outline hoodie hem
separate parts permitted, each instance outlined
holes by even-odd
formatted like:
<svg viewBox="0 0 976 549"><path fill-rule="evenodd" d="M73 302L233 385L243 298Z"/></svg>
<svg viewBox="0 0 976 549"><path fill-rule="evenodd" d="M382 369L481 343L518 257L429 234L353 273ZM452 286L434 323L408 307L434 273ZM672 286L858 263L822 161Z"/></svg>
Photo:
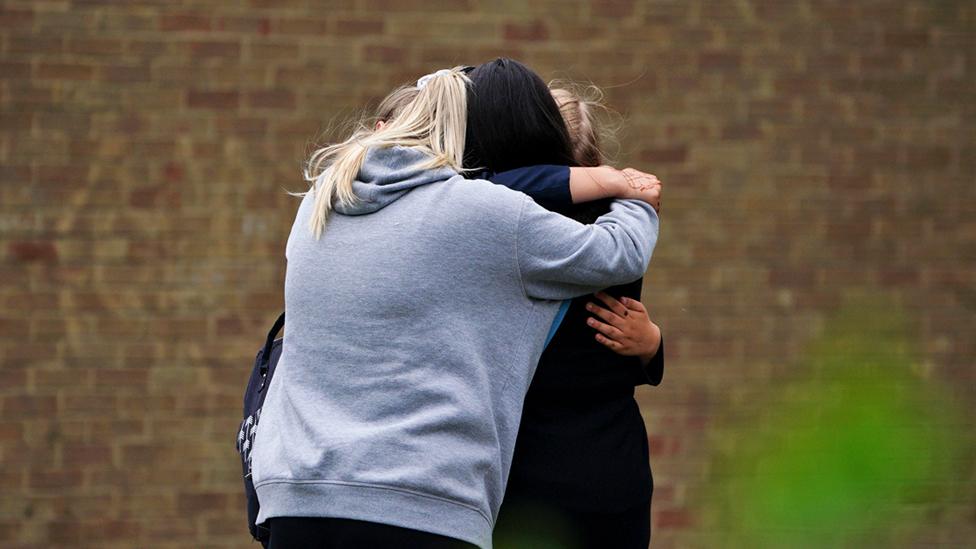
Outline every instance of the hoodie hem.
<svg viewBox="0 0 976 549"><path fill-rule="evenodd" d="M340 481L298 480L267 480L256 486L260 508L258 523L277 517L333 517L374 522L447 536L474 544L483 549L491 549L492 521L479 509L450 500L390 486L360 484Z"/></svg>

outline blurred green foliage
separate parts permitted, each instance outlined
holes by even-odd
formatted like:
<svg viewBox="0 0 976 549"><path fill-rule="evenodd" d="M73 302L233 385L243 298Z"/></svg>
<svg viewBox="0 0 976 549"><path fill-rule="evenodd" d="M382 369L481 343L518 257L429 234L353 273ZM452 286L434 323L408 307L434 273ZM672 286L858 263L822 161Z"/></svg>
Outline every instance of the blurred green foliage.
<svg viewBox="0 0 976 549"><path fill-rule="evenodd" d="M897 503L938 503L950 489L944 483L972 443L972 434L953 428L964 424L948 393L936 380L926 379L911 346L912 334L907 316L885 300L861 298L846 305L827 325L819 339L812 344L808 356L781 386L762 388L746 413L728 414L737 418L718 430L708 490L700 505L725 531L734 533L723 547L825 547L845 545L898 546L898 536L910 533L913 527L898 510Z"/></svg>

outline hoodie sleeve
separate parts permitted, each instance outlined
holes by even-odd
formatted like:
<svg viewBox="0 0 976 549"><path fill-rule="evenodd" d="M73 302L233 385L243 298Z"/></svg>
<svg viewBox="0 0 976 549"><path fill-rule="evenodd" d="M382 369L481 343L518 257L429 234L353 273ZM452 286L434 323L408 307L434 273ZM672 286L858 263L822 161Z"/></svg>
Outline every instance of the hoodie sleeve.
<svg viewBox="0 0 976 549"><path fill-rule="evenodd" d="M520 212L516 237L516 258L524 293L531 298L555 300L567 299L588 294L603 288L633 281L641 277L646 270L657 240L659 219L651 205L635 200L614 200L610 212L600 217L591 225L584 225L571 219L546 210L525 196Z"/></svg>

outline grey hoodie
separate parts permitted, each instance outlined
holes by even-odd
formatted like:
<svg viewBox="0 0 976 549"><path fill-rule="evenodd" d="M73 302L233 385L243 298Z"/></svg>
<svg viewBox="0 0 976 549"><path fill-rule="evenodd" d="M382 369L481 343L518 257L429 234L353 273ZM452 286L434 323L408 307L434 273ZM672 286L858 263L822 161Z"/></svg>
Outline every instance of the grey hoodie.
<svg viewBox="0 0 976 549"><path fill-rule="evenodd" d="M645 271L657 238L658 220L654 210L640 201L618 201L593 225L583 225L537 206L528 196L489 182L465 179L449 169L422 170L412 167L425 159L417 150L398 147L370 151L353 189L362 200L353 206L338 207L318 241L308 229L313 197L303 199L288 241L285 292L287 318L282 355L263 408L253 450L253 478L261 506L258 522L278 516L340 517L381 523L454 537L487 548L508 475L524 397L543 347L544 339L562 300L639 278Z"/></svg>

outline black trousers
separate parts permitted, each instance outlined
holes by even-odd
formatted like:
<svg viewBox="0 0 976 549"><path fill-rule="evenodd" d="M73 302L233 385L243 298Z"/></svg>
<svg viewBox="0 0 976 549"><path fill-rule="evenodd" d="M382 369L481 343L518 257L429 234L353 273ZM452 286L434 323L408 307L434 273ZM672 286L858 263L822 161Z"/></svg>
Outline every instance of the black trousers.
<svg viewBox="0 0 976 549"><path fill-rule="evenodd" d="M457 539L430 533L383 524L349 519L313 517L277 517L269 519L271 535L268 549L465 549L477 549L475 545Z"/></svg>
<svg viewBox="0 0 976 549"><path fill-rule="evenodd" d="M549 502L506 496L494 533L493 540L495 549L516 549L538 547L565 549L647 549L651 538L650 501L619 512L607 513L578 511L554 506Z"/></svg>

